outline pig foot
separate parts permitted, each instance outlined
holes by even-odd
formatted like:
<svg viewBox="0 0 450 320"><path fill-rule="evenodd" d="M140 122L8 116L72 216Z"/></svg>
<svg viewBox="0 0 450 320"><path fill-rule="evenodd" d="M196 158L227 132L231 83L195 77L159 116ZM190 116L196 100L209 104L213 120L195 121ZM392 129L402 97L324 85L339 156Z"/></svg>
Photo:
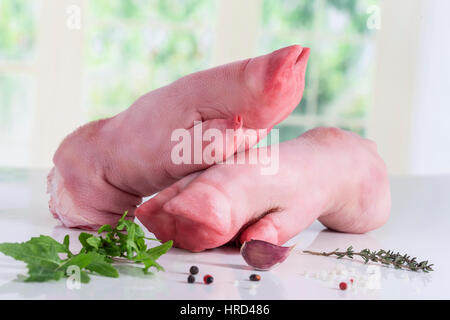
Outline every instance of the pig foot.
<svg viewBox="0 0 450 320"><path fill-rule="evenodd" d="M303 93L305 71L310 49L295 45L259 57L237 62L192 74L180 79L169 85L153 91L140 98L128 109L114 117L87 124L68 136L57 150L53 159L55 166L48 178L49 206L51 211L65 226L94 229L106 222L113 224L125 210L130 210L129 215L133 216L134 210L143 197L159 191L191 173L208 167L212 164L205 161L193 164L175 164L171 158L171 150L179 141L170 141L173 131L182 128L194 133L194 121L200 121L203 129L214 128L223 133L228 129L242 129L237 139L219 150L225 159L239 150L244 150L252 145L240 145L245 135L253 129L270 129L289 115L300 101ZM254 143L261 137L256 136Z"/></svg>
<svg viewBox="0 0 450 320"><path fill-rule="evenodd" d="M196 173L182 179L142 205L136 211L136 215L143 224L160 239L164 241L172 239L177 247L184 248L195 252L220 246L234 239L239 243L252 239L258 239L281 245L307 227L316 219L329 228L342 232L363 233L381 226L388 219L390 208L390 193L385 164L377 154L375 144L352 133L333 128L317 128L279 146L279 170L273 175L261 175L261 164L217 164L201 173Z"/></svg>

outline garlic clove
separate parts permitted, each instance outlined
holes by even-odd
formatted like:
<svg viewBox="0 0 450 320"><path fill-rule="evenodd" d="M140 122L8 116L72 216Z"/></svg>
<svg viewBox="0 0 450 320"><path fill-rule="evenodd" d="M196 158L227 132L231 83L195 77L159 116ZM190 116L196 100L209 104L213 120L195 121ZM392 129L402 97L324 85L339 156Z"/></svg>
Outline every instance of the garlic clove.
<svg viewBox="0 0 450 320"><path fill-rule="evenodd" d="M242 246L240 251L242 256L248 265L258 270L269 270L274 266L283 262L289 255L294 246L289 247L285 247L272 244L268 242L260 240L252 240L244 242Z"/></svg>

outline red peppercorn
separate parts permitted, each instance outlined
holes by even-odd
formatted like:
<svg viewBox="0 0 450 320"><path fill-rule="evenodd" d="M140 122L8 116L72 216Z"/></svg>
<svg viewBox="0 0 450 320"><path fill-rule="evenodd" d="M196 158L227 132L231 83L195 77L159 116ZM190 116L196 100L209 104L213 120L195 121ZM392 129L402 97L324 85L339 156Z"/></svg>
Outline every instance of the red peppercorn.
<svg viewBox="0 0 450 320"><path fill-rule="evenodd" d="M211 284L214 280L214 278L210 275L205 275L203 279L205 284Z"/></svg>
<svg viewBox="0 0 450 320"><path fill-rule="evenodd" d="M346 282L342 282L339 284L339 288L342 290L346 290L347 288L347 283Z"/></svg>

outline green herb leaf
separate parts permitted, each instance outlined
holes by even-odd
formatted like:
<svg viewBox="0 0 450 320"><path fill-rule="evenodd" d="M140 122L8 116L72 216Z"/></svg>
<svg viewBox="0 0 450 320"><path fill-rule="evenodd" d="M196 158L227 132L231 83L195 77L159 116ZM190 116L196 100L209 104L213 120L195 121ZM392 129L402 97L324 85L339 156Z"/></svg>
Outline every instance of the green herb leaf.
<svg viewBox="0 0 450 320"><path fill-rule="evenodd" d="M164 254L171 248L173 244L173 240L170 240L156 247L149 249L146 251L139 252L135 258L135 261L144 263L144 273L148 273L149 268L154 266L157 270L162 271L165 269L156 262L156 261L160 256Z"/></svg>
<svg viewBox="0 0 450 320"><path fill-rule="evenodd" d="M92 256L92 260L89 265L86 266L86 269L90 271L94 272L100 275L108 277L118 278L119 276L117 269L111 264L111 262L106 261L106 257L97 253L92 252L91 254Z"/></svg>
<svg viewBox="0 0 450 320"><path fill-rule="evenodd" d="M107 224L102 226L98 229L97 233L98 231L98 234L100 234L104 232L110 232L114 229L110 226L112 225Z"/></svg>
<svg viewBox="0 0 450 320"><path fill-rule="evenodd" d="M94 236L93 235L85 232L81 232L83 233L80 233L79 238L78 238L80 242L84 249L86 249L88 251L93 249L93 247L86 241L90 238Z"/></svg>
<svg viewBox="0 0 450 320"><path fill-rule="evenodd" d="M61 263L61 260L58 255L57 247L52 246L48 246L48 239L43 241L47 241L45 244L39 243L38 238L34 238L28 242L20 243L4 243L0 244L0 252L17 260L25 262L27 265L29 277L24 281L39 281L39 282L51 280L59 280L65 273L57 270Z"/></svg>
<svg viewBox="0 0 450 320"><path fill-rule="evenodd" d="M100 238L93 236L86 239L87 244L88 244L93 248L97 250L98 250L101 243L102 242Z"/></svg>
<svg viewBox="0 0 450 320"><path fill-rule="evenodd" d="M49 268L42 265L36 264L29 264L27 265L28 269L28 274L29 276L23 281L28 282L44 282L52 280L58 280L64 277L64 273L65 272L56 270L56 268Z"/></svg>
<svg viewBox="0 0 450 320"><path fill-rule="evenodd" d="M80 270L85 268L92 262L93 258L93 253L80 253L64 261L58 268L58 270L62 270L65 272L69 266L74 265L79 266Z"/></svg>
<svg viewBox="0 0 450 320"><path fill-rule="evenodd" d="M69 253L70 251L68 247L68 239L64 241L67 241L67 245L59 243L59 242L52 238L48 236L41 235L38 237L34 237L30 239L27 243L34 244L44 247L47 249L54 248L55 251L59 253Z"/></svg>
<svg viewBox="0 0 450 320"><path fill-rule="evenodd" d="M168 252L168 251L173 245L173 241L171 240L168 241L160 245L147 250L146 252L151 258L155 260L157 259L164 254Z"/></svg>

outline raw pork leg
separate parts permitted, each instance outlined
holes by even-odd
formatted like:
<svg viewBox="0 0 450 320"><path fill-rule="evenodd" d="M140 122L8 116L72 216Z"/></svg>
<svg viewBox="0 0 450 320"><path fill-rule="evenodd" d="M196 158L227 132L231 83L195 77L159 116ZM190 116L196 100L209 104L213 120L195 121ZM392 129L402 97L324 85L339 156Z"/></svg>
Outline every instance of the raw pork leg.
<svg viewBox="0 0 450 320"><path fill-rule="evenodd" d="M295 139L281 144L279 151L279 171L274 175L261 175L261 164L217 164L201 173L195 173L179 181L139 207L136 212L136 217L162 241L172 239L177 247L184 248L195 252L220 246L231 241L243 242L252 239L258 239L281 245L307 227L317 219L326 226L337 231L355 233L364 233L379 227L385 223L390 214L390 195L389 184L385 165L382 159L377 155L376 144L353 133L334 128L318 128L307 132Z"/></svg>
<svg viewBox="0 0 450 320"><path fill-rule="evenodd" d="M151 195L189 174L209 167L210 163L189 164L177 165L171 161L171 149L177 142L171 142L171 135L174 130L184 127L192 133L194 121L202 121L203 131L213 127L225 133L226 129L242 129L234 144L223 146L223 150L217 150L225 158L240 150L245 150L248 146L239 145L250 129L270 129L288 116L299 103L303 94L305 71L310 49L295 45L275 51L270 54L229 64L186 76L169 85L153 91L140 98L128 109L112 118L90 123L78 129L64 140L55 154L53 160L55 165L48 177L49 206L51 211L65 226L93 229L105 223L113 224L126 209L131 217L143 196Z"/></svg>

